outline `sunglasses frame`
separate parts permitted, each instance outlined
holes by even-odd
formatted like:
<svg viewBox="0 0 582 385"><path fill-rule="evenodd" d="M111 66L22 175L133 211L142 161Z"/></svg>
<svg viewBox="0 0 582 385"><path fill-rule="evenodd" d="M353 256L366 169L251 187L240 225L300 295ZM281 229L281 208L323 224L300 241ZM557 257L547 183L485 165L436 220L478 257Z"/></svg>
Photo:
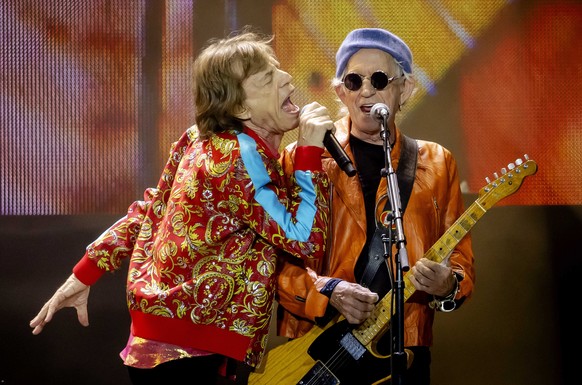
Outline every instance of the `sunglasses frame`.
<svg viewBox="0 0 582 385"><path fill-rule="evenodd" d="M351 72L345 75L342 80L342 84L350 91L354 92L358 91L362 88L364 79L369 78L371 83L375 90L379 91L383 90L395 80L402 76L394 76L390 77L383 71L377 70L370 76L365 76L355 72ZM360 79L357 88L351 88L346 85L346 78L353 75ZM377 75L381 75L386 78L381 80L387 83L382 87L377 87L378 81L373 80ZM351 84L354 84L354 81L350 81Z"/></svg>

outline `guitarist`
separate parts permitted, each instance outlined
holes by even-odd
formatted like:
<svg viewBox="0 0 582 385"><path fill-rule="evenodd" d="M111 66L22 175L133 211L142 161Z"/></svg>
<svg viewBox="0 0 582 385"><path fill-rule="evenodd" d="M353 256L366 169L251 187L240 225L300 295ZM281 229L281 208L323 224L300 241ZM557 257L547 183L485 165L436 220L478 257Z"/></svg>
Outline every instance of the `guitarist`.
<svg viewBox="0 0 582 385"><path fill-rule="evenodd" d="M383 262L370 274L369 256L379 252L372 246L379 212L390 211L382 198L387 192L387 179L380 174L386 163L380 122L369 114L375 103L384 103L389 109L388 126L392 165L398 176L402 205L406 204L402 220L410 269L408 276L416 290L404 305L404 347L414 353L412 363L403 375L403 382L408 385L430 384L431 347L433 343L432 325L436 313L456 310L472 293L475 279L474 262L470 233L460 241L445 263L440 264L422 257L464 211L457 166L453 156L445 147L433 142L414 139L412 150L404 148L405 137L395 123L396 117L415 89L412 54L408 46L395 34L383 29L363 28L349 32L336 53L336 73L332 83L346 116L335 122L335 136L358 170L357 177L346 176L328 152L324 154L323 165L332 182L330 233L327 260L300 264L289 261L283 265L279 280L278 334L291 338L301 337L316 324L323 326L338 312L351 324L359 324L370 316L376 302L391 290L394 271ZM288 169L292 169L293 143L286 150L282 158ZM408 180L398 172L399 162L408 162ZM393 257L387 263L393 265Z"/></svg>

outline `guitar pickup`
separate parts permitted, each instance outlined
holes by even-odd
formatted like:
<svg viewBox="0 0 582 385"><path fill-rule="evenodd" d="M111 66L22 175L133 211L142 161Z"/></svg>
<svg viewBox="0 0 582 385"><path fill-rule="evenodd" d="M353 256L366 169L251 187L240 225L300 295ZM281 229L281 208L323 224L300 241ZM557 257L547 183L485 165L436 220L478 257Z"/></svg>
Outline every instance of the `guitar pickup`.
<svg viewBox="0 0 582 385"><path fill-rule="evenodd" d="M352 333L347 333L340 339L340 344L345 350L349 352L352 357L357 361L362 357L366 350L364 346L356 339Z"/></svg>

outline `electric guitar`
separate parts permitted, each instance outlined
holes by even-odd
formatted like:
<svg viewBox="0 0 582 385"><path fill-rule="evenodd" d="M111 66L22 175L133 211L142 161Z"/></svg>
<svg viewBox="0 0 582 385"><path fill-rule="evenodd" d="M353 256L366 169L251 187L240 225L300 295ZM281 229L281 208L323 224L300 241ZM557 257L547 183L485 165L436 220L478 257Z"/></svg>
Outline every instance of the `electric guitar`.
<svg viewBox="0 0 582 385"><path fill-rule="evenodd" d="M390 328L389 322L393 314L392 293L388 292L378 303L372 315L360 325L351 325L344 319L338 322L333 320L323 328L315 326L304 336L278 346L267 353L264 366L249 375L249 385L375 385L389 382L391 378L391 357L378 352L377 345L379 340ZM525 154L525 163L520 159L508 165L508 170L502 168L502 176L495 175L496 179L492 182L486 178L488 184L480 190L478 198L423 256L440 263L448 257L460 241L486 212L502 199L516 192L520 187L525 177L536 173L538 165ZM408 300L415 290L406 273L403 278L405 284L404 301ZM412 358L411 352L407 351L407 360L409 365Z"/></svg>

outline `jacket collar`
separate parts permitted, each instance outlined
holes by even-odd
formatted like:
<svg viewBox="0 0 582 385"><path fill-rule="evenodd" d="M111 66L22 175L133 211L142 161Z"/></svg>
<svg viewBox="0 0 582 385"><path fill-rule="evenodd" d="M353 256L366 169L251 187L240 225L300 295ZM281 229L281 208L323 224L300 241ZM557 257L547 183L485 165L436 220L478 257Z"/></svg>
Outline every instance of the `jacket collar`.
<svg viewBox="0 0 582 385"><path fill-rule="evenodd" d="M349 178L337 165L332 159L328 151L325 151L323 155L324 159L324 166L333 184L335 191L335 199L341 199L349 210L350 214L362 229L365 229L366 223L365 207L363 201L363 196L358 175ZM338 142L352 160L354 159L349 140L351 129L351 120L349 116L346 116L335 122L336 130L334 134ZM402 139L400 130L396 127L396 140L391 152L392 167L397 171L398 162L402 145ZM382 178L378 189L377 198L387 192L387 183L386 178ZM354 162L356 170L359 166Z"/></svg>

